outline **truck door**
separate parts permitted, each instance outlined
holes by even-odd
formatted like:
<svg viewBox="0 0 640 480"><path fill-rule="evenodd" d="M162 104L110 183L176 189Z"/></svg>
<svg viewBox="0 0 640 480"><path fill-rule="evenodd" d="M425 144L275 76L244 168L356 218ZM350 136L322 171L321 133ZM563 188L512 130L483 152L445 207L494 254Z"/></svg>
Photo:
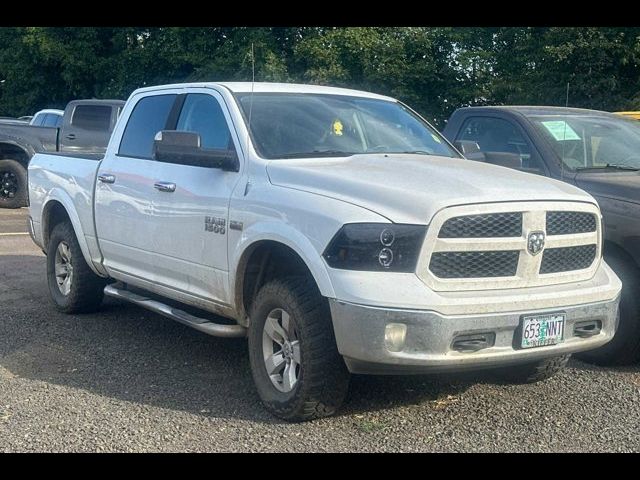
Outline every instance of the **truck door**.
<svg viewBox="0 0 640 480"><path fill-rule="evenodd" d="M177 96L175 93L142 97L134 107L123 132L120 144L115 153L109 152L100 164L95 192L95 215L96 229L104 260L105 267L114 278L123 279L123 275L132 276L128 281L135 285L137 280L155 281L153 245L156 227L152 213L157 163L153 159L153 144L156 133L164 129Z"/></svg>
<svg viewBox="0 0 640 480"><path fill-rule="evenodd" d="M227 242L229 226L228 210L231 194L239 179L239 173L214 168L183 165L177 160L159 162L155 173L156 189L153 196L154 201L155 229L153 247L156 255L155 272L160 283L171 286L179 294L185 294L221 304L229 304ZM218 93L210 89L201 89L182 97L183 102L175 126L175 130L195 132L200 135L202 148L234 148L239 151L235 130L229 127L232 123L223 99Z"/></svg>

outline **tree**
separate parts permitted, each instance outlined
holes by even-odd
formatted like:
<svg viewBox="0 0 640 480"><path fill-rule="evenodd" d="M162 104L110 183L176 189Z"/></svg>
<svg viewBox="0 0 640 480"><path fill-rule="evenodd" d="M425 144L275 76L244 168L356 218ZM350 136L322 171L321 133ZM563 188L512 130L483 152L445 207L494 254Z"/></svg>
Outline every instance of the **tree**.
<svg viewBox="0 0 640 480"><path fill-rule="evenodd" d="M608 110L640 108L640 28L480 27L453 28L443 27L362 27L358 28L308 27L122 27L14 27L0 29L0 115L25 115L46 107L62 107L73 98L126 98L135 88L156 84L190 81L251 80L274 81L319 83L372 91L400 98L439 126L458 106L491 104L564 104L567 81L570 85L569 105Z"/></svg>

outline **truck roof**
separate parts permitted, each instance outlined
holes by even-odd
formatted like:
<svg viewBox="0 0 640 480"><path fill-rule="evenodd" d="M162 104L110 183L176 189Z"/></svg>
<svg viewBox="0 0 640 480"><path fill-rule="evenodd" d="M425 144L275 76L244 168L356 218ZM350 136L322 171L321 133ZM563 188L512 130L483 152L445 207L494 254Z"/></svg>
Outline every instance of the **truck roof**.
<svg viewBox="0 0 640 480"><path fill-rule="evenodd" d="M72 100L67 105L89 104L94 105L111 105L109 106L115 105L119 106L120 105L124 105L125 101L117 99L80 99L76 100Z"/></svg>
<svg viewBox="0 0 640 480"><path fill-rule="evenodd" d="M198 82L196 83L181 83L175 84L154 86L137 89L134 93L140 93L158 90L181 88L199 88L217 86L221 86L229 90L234 93L248 93L252 91L252 88L255 93L305 93L324 94L352 96L392 101L396 100L387 96L356 90L318 85L299 84L291 83L259 82L255 82L252 87L252 82Z"/></svg>
<svg viewBox="0 0 640 480"><path fill-rule="evenodd" d="M62 115L64 114L64 110L56 109L43 109L38 111L33 115L35 116L39 114L51 114Z"/></svg>
<svg viewBox="0 0 640 480"><path fill-rule="evenodd" d="M537 106L515 105L506 105L502 106L489 106L467 107L460 108L459 110L494 110L511 111L519 113L526 116L533 115L545 115L582 116L586 115L595 116L615 116L612 113L603 111L588 109L566 107L550 106Z"/></svg>

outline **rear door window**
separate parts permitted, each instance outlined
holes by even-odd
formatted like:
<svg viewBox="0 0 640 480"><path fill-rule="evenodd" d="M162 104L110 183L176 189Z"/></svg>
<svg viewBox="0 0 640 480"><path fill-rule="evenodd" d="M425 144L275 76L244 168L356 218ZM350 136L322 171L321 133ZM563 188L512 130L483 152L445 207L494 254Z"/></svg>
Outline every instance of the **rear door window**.
<svg viewBox="0 0 640 480"><path fill-rule="evenodd" d="M42 126L45 119L46 114L41 113L36 115L31 124L34 126Z"/></svg>
<svg viewBox="0 0 640 480"><path fill-rule="evenodd" d="M177 94L170 94L166 95L161 95L144 97L135 106L129 118L121 140L118 155L125 156L147 159L152 159L154 138L158 132L166 128L168 118L176 98Z"/></svg>
<svg viewBox="0 0 640 480"><path fill-rule="evenodd" d="M87 130L106 131L110 128L112 107L107 105L77 105L74 110L71 122L72 125L77 128Z"/></svg>
<svg viewBox="0 0 640 480"><path fill-rule="evenodd" d="M44 121L43 126L50 127L58 127L61 122L60 121L62 117L58 115L54 114L46 114L45 117Z"/></svg>

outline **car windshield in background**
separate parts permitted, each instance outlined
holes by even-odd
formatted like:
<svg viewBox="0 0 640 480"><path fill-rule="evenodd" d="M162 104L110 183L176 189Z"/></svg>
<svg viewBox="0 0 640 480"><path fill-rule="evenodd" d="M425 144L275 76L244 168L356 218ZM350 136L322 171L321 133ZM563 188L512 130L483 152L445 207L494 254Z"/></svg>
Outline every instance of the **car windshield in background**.
<svg viewBox="0 0 640 480"><path fill-rule="evenodd" d="M253 93L253 100L250 93L235 94L247 120L251 114L251 136L260 155L268 159L303 158L341 156L368 153L411 153L428 154L451 157L459 157L456 151L448 146L441 135L399 103L368 98L321 94L273 93Z"/></svg>
<svg viewBox="0 0 640 480"><path fill-rule="evenodd" d="M605 172L627 170L631 171L640 169L640 122L615 117L595 116L551 115L549 116L533 116L529 117L537 128L549 139L559 157L563 159L566 168L573 170L595 170Z"/></svg>

